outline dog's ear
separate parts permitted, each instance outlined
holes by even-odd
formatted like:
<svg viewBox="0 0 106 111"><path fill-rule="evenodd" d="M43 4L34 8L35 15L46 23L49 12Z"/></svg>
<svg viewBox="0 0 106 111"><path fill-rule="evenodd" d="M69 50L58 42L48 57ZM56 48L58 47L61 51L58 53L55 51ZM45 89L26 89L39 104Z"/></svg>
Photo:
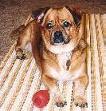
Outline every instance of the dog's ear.
<svg viewBox="0 0 106 111"><path fill-rule="evenodd" d="M51 7L46 7L44 8L40 8L36 10L32 11L32 18L36 19L38 21L36 22L42 23L44 16L46 13L50 8Z"/></svg>
<svg viewBox="0 0 106 111"><path fill-rule="evenodd" d="M73 16L75 24L78 26L80 25L81 19L82 17L82 13L78 10L75 8L69 8L67 5L66 7L70 12Z"/></svg>

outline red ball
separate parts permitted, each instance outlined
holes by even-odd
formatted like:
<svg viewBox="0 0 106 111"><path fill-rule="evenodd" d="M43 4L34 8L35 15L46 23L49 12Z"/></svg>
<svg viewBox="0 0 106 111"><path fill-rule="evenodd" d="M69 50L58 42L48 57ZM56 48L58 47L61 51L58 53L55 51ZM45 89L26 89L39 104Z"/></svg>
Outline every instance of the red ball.
<svg viewBox="0 0 106 111"><path fill-rule="evenodd" d="M48 104L50 97L48 90L41 90L37 92L33 95L32 100L34 105L39 108L42 108Z"/></svg>

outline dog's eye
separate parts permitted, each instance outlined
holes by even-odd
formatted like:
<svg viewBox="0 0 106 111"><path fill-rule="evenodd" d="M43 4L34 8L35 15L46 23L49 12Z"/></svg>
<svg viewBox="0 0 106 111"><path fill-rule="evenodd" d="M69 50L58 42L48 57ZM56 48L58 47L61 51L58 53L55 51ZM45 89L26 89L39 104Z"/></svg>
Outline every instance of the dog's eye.
<svg viewBox="0 0 106 111"><path fill-rule="evenodd" d="M64 21L63 24L64 27L69 27L70 25L70 23L66 21Z"/></svg>
<svg viewBox="0 0 106 111"><path fill-rule="evenodd" d="M46 27L47 29L51 29L53 26L54 25L50 22L51 23L47 23Z"/></svg>

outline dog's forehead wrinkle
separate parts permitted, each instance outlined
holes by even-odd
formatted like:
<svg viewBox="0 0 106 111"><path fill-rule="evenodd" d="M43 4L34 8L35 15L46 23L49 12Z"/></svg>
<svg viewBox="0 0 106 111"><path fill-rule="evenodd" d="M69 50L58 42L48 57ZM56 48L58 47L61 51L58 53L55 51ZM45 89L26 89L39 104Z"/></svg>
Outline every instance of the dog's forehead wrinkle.
<svg viewBox="0 0 106 111"><path fill-rule="evenodd" d="M50 20L54 20L53 21L58 19L59 17L59 21L66 20L73 22L74 20L73 16L72 15L69 10L64 7L64 8L57 9L59 8L55 9L56 8L52 9L54 8L49 9L47 13L44 18L44 20L42 24L42 25L48 21Z"/></svg>
<svg viewBox="0 0 106 111"><path fill-rule="evenodd" d="M57 15L57 11L56 10L52 10L50 14L49 12L48 18L50 19L54 19Z"/></svg>
<svg viewBox="0 0 106 111"><path fill-rule="evenodd" d="M51 22L55 25L55 24L59 24L59 19L60 21L58 14L52 14L50 15L49 15L46 21L46 23Z"/></svg>
<svg viewBox="0 0 106 111"><path fill-rule="evenodd" d="M64 19L69 20L73 21L73 17L71 13L69 12L70 11L65 8L63 8L63 9L58 11L58 13L59 19L66 20ZM67 13L66 14L66 12L67 12Z"/></svg>
<svg viewBox="0 0 106 111"><path fill-rule="evenodd" d="M52 9L51 11L47 16L47 21L51 21L58 20L58 21L69 20L73 21L73 17L72 14L66 9L62 8L60 9ZM67 12L67 13L66 14L66 12Z"/></svg>

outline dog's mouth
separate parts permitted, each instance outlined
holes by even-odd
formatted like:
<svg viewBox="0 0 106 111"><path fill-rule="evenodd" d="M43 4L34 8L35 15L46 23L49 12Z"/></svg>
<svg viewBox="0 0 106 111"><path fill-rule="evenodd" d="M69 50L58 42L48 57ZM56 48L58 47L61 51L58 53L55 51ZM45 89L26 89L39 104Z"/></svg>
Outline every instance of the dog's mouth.
<svg viewBox="0 0 106 111"><path fill-rule="evenodd" d="M57 45L55 46L59 45L63 45L68 44L70 40L66 39L68 40L64 40L63 42L55 43L54 41L52 45Z"/></svg>
<svg viewBox="0 0 106 111"><path fill-rule="evenodd" d="M58 31L57 31L52 35L51 40L51 44L54 45L61 45L68 44L70 40L68 36L62 34L62 32Z"/></svg>
<svg viewBox="0 0 106 111"><path fill-rule="evenodd" d="M56 42L53 40L51 40L51 45L57 45L55 46L60 45L64 45L69 43L70 41L68 38L67 40L64 36L63 40L56 40ZM61 41L61 42L60 43L60 41Z"/></svg>

